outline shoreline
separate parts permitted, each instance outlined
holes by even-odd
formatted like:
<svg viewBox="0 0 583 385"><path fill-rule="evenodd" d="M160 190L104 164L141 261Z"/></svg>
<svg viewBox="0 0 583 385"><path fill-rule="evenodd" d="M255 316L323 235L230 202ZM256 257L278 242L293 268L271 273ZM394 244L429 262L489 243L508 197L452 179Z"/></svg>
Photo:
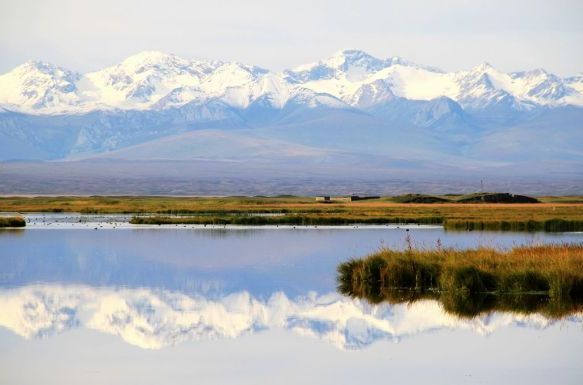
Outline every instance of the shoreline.
<svg viewBox="0 0 583 385"><path fill-rule="evenodd" d="M153 197L107 197L95 196L83 198L82 197L26 198L22 197L0 198L0 216L45 215L82 216L89 215L119 217L138 225L189 225L310 226L361 226L365 225L410 224L440 225L449 231L477 231L566 232L583 231L583 204L573 197L554 197L552 202L530 203L467 203L445 202L411 203L395 202L403 197L383 197L372 199L348 199L323 202L315 197L199 197L195 198Z"/></svg>

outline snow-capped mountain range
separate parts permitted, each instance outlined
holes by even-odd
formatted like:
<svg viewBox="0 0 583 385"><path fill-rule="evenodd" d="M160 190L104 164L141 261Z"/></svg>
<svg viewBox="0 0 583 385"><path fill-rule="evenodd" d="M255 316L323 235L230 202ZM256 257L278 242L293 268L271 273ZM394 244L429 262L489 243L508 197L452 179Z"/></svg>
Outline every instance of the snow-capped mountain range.
<svg viewBox="0 0 583 385"><path fill-rule="evenodd" d="M118 65L96 72L81 74L44 62L29 62L0 77L0 104L6 109L20 112L40 114L55 114L84 113L97 110L143 110L150 109L157 110L180 107L190 103L199 104L219 101L231 107L246 108L252 103L263 98L272 106L279 108L293 100L316 104L321 97L323 103L341 106L341 102L329 95L320 96L308 88L290 83L282 74L276 74L258 67L231 62L188 60L159 52L144 52L128 58Z"/></svg>
<svg viewBox="0 0 583 385"><path fill-rule="evenodd" d="M447 73L433 67L419 65L397 57L379 59L359 50L342 50L324 60L279 72L239 63L210 60L191 60L159 52L144 52L130 57L119 64L102 70L83 74L43 62L28 62L0 76L0 160L40 160L101 158L130 159L246 159L321 162L323 156L331 162L344 161L386 164L394 159L435 162L454 167L472 164L504 165L544 158L556 162L580 162L583 158L583 75L562 78L540 69L506 74L485 63L465 71Z"/></svg>
<svg viewBox="0 0 583 385"><path fill-rule="evenodd" d="M282 108L290 102L304 103L311 106L322 104L335 108L351 107L364 109L398 98L413 100L429 100L444 97L454 100L465 109L479 109L502 103L508 104L518 110L526 110L541 106L583 106L583 75L563 79L542 69L511 73L504 73L485 63L466 71L446 73L436 68L418 65L397 57L379 59L359 50L342 50L325 60L277 73L241 63L209 60L190 60L159 52L144 52L130 57L119 64L99 71L82 74L46 62L30 61L0 76L0 105L6 110L35 114L78 114L98 110L135 110L176 108L191 103L199 104L219 101L231 107L244 109L259 101L275 108Z"/></svg>
<svg viewBox="0 0 583 385"><path fill-rule="evenodd" d="M0 304L3 311L0 315L0 325L27 339L46 338L77 328L86 328L117 336L132 345L147 349L158 349L184 342L230 338L278 329L283 329L330 343L341 349L355 350L364 348L378 341L387 340L395 342L438 330L470 330L481 335L488 335L503 327L525 327L539 329L550 327L558 322L537 314L525 315L501 312L481 315L472 319L462 319L447 313L438 302L429 300L397 305L371 305L363 301L347 298L334 293L320 295L313 293L303 297L289 298L279 291L264 301L240 291L218 299L208 299L201 295L190 296L177 292L147 289L96 288L87 286L43 285L31 285L19 288L0 290ZM569 317L563 324L582 325L583 316L580 312Z"/></svg>

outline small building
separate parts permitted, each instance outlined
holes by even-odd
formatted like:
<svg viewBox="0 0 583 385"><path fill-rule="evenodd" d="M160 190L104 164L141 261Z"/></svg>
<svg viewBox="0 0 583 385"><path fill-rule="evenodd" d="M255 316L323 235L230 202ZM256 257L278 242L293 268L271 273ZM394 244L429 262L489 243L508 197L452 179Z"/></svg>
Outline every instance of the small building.
<svg viewBox="0 0 583 385"><path fill-rule="evenodd" d="M317 202L331 202L331 197L329 196L317 196L316 199Z"/></svg>

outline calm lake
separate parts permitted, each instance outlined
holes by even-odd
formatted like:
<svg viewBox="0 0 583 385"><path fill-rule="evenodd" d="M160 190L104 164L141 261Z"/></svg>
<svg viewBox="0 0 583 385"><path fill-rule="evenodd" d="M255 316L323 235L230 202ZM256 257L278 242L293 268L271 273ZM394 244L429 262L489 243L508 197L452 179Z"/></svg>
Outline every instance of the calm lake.
<svg viewBox="0 0 583 385"><path fill-rule="evenodd" d="M374 305L336 293L336 265L352 257L361 257L382 247L405 248L408 234L415 246L434 247L439 239L444 247L498 246L503 248L526 244L557 242L583 242L583 233L533 233L445 232L442 228L417 226L323 227L276 227L264 228L180 226L139 227L126 224L127 216L100 217L59 214L51 215L29 215L27 229L0 231L0 384L351 384L371 382L402 384L583 384L583 313L556 321L538 314L524 315L496 312L464 319L445 312L437 301L427 300L397 305Z"/></svg>

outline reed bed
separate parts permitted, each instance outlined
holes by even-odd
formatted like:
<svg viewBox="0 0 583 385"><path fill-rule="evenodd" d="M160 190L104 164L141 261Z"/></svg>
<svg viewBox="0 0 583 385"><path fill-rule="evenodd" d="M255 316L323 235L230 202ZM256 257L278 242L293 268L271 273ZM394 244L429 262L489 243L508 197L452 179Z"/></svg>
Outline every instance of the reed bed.
<svg viewBox="0 0 583 385"><path fill-rule="evenodd" d="M201 225L295 225L301 226L334 225L375 224L441 224L444 218L438 217L406 218L392 217L382 217L326 216L306 215L288 214L290 215L274 216L240 215L216 216L211 215L199 216L134 216L129 222L133 224L152 225L176 225L180 224Z"/></svg>
<svg viewBox="0 0 583 385"><path fill-rule="evenodd" d="M482 311L495 309L544 312L551 315L560 315L575 308L581 310L583 302L583 244L553 244L549 245L515 247L506 251L485 247L465 250L440 248L431 250L409 249L404 251L384 249L363 259L354 259L338 265L338 289L341 293L375 302L388 301L396 304L424 298L440 299L446 309L461 315L474 315Z"/></svg>
<svg viewBox="0 0 583 385"><path fill-rule="evenodd" d="M26 222L24 218L19 216L3 217L0 216L0 228L24 227L26 226Z"/></svg>
<svg viewBox="0 0 583 385"><path fill-rule="evenodd" d="M440 224L450 231L491 230L498 231L583 231L583 204L577 200L569 200L553 197L552 202L541 198L542 203L505 204L481 203L399 203L388 197L375 200L347 202L320 203L311 197L109 197L0 197L0 212L70 212L107 214L112 213L125 213L136 214L133 223L157 224L155 219L143 219L144 214L157 219L160 224L262 224L327 225L405 223ZM277 217L265 218L257 214L282 214L287 218Z"/></svg>
<svg viewBox="0 0 583 385"><path fill-rule="evenodd" d="M583 220L566 220L554 218L555 219L539 220L507 221L509 220L491 221L445 220L444 224L444 229L452 231L523 231L534 232L538 231L551 232L564 232L583 231Z"/></svg>

